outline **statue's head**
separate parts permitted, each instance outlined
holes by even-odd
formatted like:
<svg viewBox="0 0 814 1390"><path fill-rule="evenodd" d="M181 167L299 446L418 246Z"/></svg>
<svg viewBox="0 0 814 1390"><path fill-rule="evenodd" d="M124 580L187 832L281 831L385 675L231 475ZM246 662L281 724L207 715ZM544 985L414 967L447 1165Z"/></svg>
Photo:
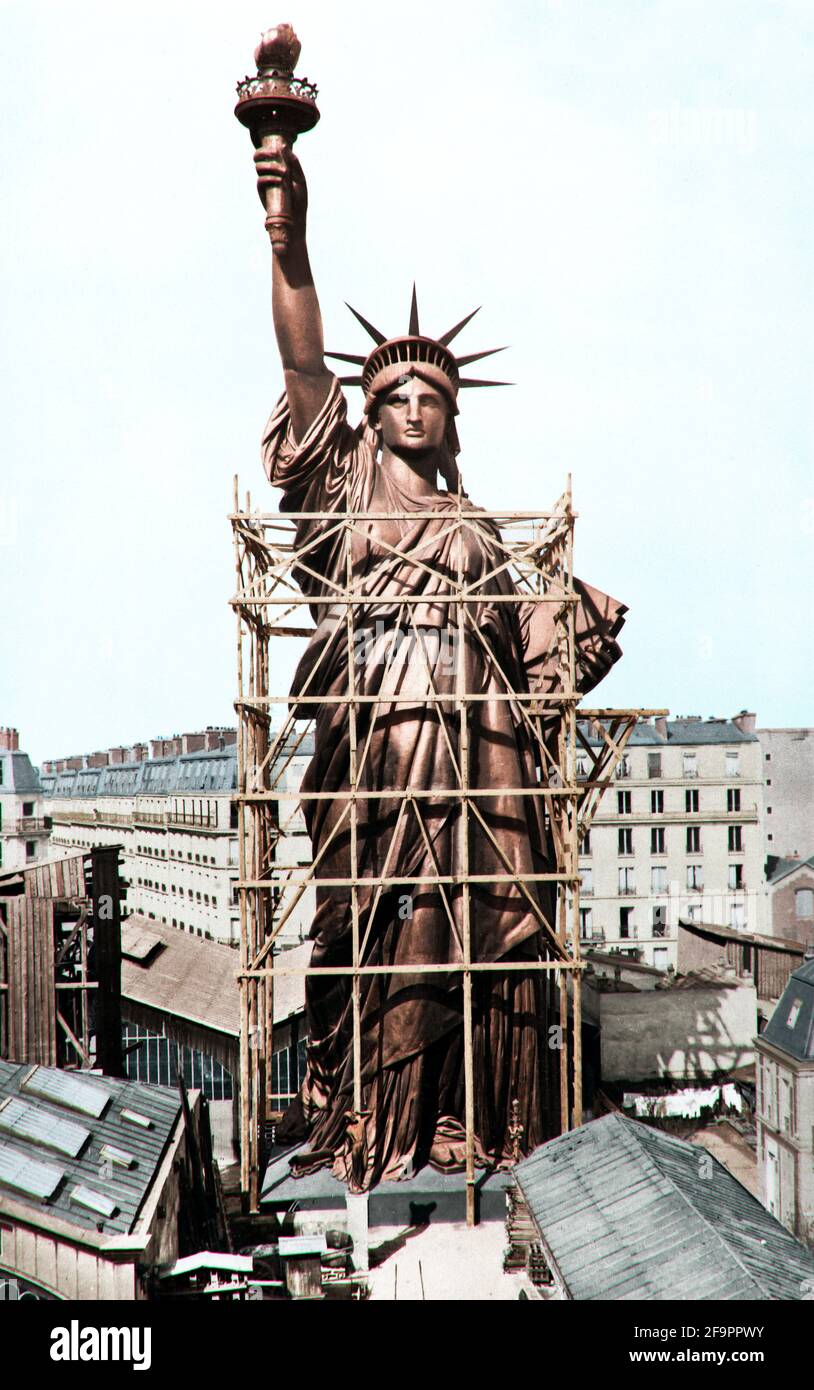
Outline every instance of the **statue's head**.
<svg viewBox="0 0 814 1390"><path fill-rule="evenodd" d="M438 452L438 467L452 491L458 487L459 481L455 459L460 450L454 418L458 415L457 396L461 387L499 385L506 383L461 378L459 368L501 349L472 353L458 359L448 346L478 310L474 310L437 340L420 333L417 300L414 286L408 334L388 339L349 305L353 314L377 344L367 356L329 352L325 354L361 366L361 375L339 378L344 384L360 385L365 397L365 419L369 436L398 453Z"/></svg>
<svg viewBox="0 0 814 1390"><path fill-rule="evenodd" d="M369 438L399 457L426 458L435 454L437 468L451 491L458 491L459 477L455 461L459 448L455 419L457 409L453 385L439 382L436 374L426 372L421 364L402 361L380 375L384 378L366 393L365 412Z"/></svg>
<svg viewBox="0 0 814 1390"><path fill-rule="evenodd" d="M418 453L438 450L448 439L456 408L448 392L442 390L419 371L405 363L394 381L366 397L366 412L369 423L380 431L382 443L396 453Z"/></svg>

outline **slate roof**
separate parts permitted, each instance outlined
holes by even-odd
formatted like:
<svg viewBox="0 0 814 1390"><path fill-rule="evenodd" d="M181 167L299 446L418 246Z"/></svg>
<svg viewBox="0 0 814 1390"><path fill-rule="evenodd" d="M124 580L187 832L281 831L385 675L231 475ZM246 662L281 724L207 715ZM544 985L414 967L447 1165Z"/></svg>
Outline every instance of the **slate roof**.
<svg viewBox="0 0 814 1390"><path fill-rule="evenodd" d="M686 1142L614 1112L543 1144L514 1168L515 1177L572 1299L579 1301L802 1300L814 1277L814 1255L791 1235L713 1156Z"/></svg>
<svg viewBox="0 0 814 1390"><path fill-rule="evenodd" d="M681 745L685 746L754 743L759 741L755 733L744 733L732 720L711 718L706 720L677 718L666 722L666 736L661 734L654 723L644 722L635 725L628 742L628 746L645 745L660 748L669 745ZM589 742L596 745L602 741L591 735L587 723L582 728Z"/></svg>
<svg viewBox="0 0 814 1390"><path fill-rule="evenodd" d="M0 783L0 795L4 792L12 792L16 794L40 794L42 788L38 773L27 754L20 752L5 752L0 755L2 766L2 783Z"/></svg>
<svg viewBox="0 0 814 1390"><path fill-rule="evenodd" d="M48 798L75 797L94 799L103 797L197 793L229 793L237 788L237 753L235 744L221 750L201 751L174 756L60 772L40 773L38 785ZM310 757L314 751L313 734L309 734L300 742L297 752L300 757Z"/></svg>
<svg viewBox="0 0 814 1390"><path fill-rule="evenodd" d="M786 987L761 1037L799 1061L814 1061L814 959L806 961L790 976Z"/></svg>
<svg viewBox="0 0 814 1390"><path fill-rule="evenodd" d="M132 1234L181 1110L179 1094L173 1089L114 1079L84 1072L67 1072L54 1068L0 1061L0 1125L6 1112L8 1126L0 1131L0 1214L6 1201L21 1203L93 1232ZM102 1111L96 1116L26 1090L29 1077L37 1088L64 1087L66 1078L80 1088L78 1095L90 1095L91 1107ZM109 1216L79 1205L71 1195L80 1186L114 1206ZM40 1199L19 1189L32 1178L44 1178L46 1187L58 1179L50 1196ZM106 1144L133 1158L129 1167L107 1161L101 1147ZM124 1120L122 1111L132 1111L149 1121L149 1127ZM62 1142L70 1148L80 1147L74 1156L53 1146ZM39 1136L37 1141L28 1136L33 1132ZM14 1132L7 1132L14 1120Z"/></svg>
<svg viewBox="0 0 814 1390"><path fill-rule="evenodd" d="M814 869L814 854L805 859L779 859L771 873L768 882L773 885L801 868Z"/></svg>

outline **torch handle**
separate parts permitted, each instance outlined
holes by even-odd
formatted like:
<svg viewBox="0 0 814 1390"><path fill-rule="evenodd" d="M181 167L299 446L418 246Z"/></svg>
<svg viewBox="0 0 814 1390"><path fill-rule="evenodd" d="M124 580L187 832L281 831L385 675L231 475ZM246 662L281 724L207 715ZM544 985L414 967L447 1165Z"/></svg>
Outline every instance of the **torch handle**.
<svg viewBox="0 0 814 1390"><path fill-rule="evenodd" d="M284 255L288 250L290 234L293 224L289 190L285 183L269 186L265 191L265 205L266 211L265 226L269 235L273 252L278 257ZM293 141L287 134L276 132L263 134L257 147L276 157L283 158L286 151L291 149Z"/></svg>

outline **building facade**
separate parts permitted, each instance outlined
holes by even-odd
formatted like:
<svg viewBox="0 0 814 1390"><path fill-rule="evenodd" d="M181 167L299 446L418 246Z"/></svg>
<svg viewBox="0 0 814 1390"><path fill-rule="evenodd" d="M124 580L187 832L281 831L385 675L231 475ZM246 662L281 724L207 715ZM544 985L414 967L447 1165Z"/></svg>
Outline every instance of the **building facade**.
<svg viewBox="0 0 814 1390"><path fill-rule="evenodd" d="M775 860L771 855L767 861L766 914L773 935L798 942L803 948L814 946L814 854L805 859L796 858Z"/></svg>
<svg viewBox="0 0 814 1390"><path fill-rule="evenodd" d="M719 923L737 930L756 932L764 930L763 859L763 783L761 747L754 730L755 716L744 711L732 719L662 718L636 726L612 785L605 791L581 854L580 932L584 950L595 944L603 951L619 952L663 969L675 968L678 920ZM588 755L577 766L578 778L590 775Z"/></svg>
<svg viewBox="0 0 814 1390"><path fill-rule="evenodd" d="M757 729L762 751L765 807L764 847L766 855L779 858L806 857L814 852L814 729L810 728Z"/></svg>
<svg viewBox="0 0 814 1390"><path fill-rule="evenodd" d="M120 844L123 852L126 912L237 948L240 940L240 919L237 887L239 869L236 730L210 727L204 731L44 763L40 775L45 808L53 823L50 854L66 854L98 845ZM271 807L272 816L287 819L275 853L286 862L311 857L300 814L289 801ZM282 933L281 944L298 944L311 926L305 915L309 905L304 902ZM305 739L294 758L287 761L285 776L298 784L312 749Z"/></svg>
<svg viewBox="0 0 814 1390"><path fill-rule="evenodd" d="M814 956L795 970L764 1032L756 1040L757 1063L756 1072L757 1153L763 1204L794 1234L814 1246Z"/></svg>
<svg viewBox="0 0 814 1390"><path fill-rule="evenodd" d="M30 867L45 858L50 834L50 821L45 814L42 788L37 772L26 753L20 751L18 730L11 728L0 728L0 870L5 872Z"/></svg>

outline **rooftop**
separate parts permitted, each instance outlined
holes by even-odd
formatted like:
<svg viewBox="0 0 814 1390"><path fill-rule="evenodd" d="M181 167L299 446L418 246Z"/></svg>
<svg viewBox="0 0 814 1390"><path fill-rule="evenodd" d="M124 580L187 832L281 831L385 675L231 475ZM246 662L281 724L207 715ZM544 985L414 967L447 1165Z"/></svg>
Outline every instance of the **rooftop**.
<svg viewBox="0 0 814 1390"><path fill-rule="evenodd" d="M27 754L17 751L0 751L0 763L2 767L2 776L0 780L0 796L4 793L40 795L42 789L38 773Z"/></svg>
<svg viewBox="0 0 814 1390"><path fill-rule="evenodd" d="M800 1061L814 1061L814 959L806 961L791 975L784 991L762 1035L763 1039Z"/></svg>
<svg viewBox="0 0 814 1390"><path fill-rule="evenodd" d="M701 1168L698 1147L614 1112L541 1145L514 1169L520 1188L573 1300L608 1300L802 1300L814 1277L814 1257L710 1154L710 1167Z"/></svg>
<svg viewBox="0 0 814 1390"><path fill-rule="evenodd" d="M85 1073L0 1061L0 1213L12 1202L35 1208L40 1213L49 1213L80 1228L111 1234L131 1234L182 1109L180 1099L174 1090Z"/></svg>
<svg viewBox="0 0 814 1390"><path fill-rule="evenodd" d="M698 745L745 744L758 742L757 735L751 731L744 731L735 721L741 717L725 718L690 716L639 722L635 725L629 740L629 746L645 745L660 748L669 745L693 746ZM590 734L589 726L585 725L583 729L592 744L598 744L602 742Z"/></svg>
<svg viewBox="0 0 814 1390"><path fill-rule="evenodd" d="M239 1035L239 991L237 976L240 966L239 952L225 945L204 939L133 913L122 925L122 957L121 986L123 998L234 1037ZM274 999L274 1020L279 1023L304 1009L304 976L281 976L275 978ZM307 943L275 956L276 965L308 966L312 943Z"/></svg>
<svg viewBox="0 0 814 1390"><path fill-rule="evenodd" d="M779 859L769 874L768 882L773 885L777 883L802 868L814 869L814 854L805 859L797 858L783 858Z"/></svg>

